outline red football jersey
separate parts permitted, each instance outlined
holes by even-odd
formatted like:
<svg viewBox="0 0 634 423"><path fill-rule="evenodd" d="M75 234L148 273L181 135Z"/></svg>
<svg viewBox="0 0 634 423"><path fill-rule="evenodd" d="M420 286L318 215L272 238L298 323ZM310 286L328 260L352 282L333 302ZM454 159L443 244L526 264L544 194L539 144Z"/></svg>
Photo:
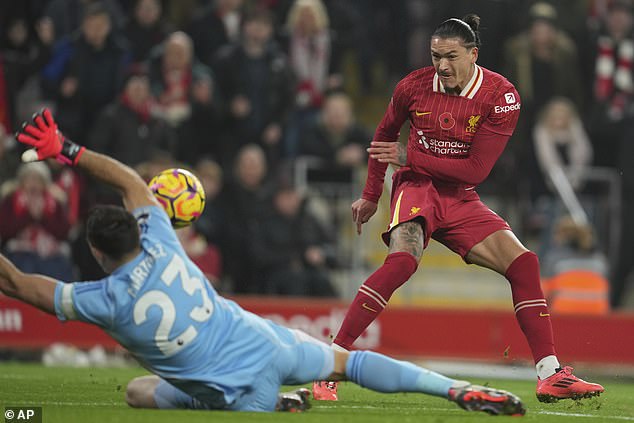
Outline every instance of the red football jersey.
<svg viewBox="0 0 634 423"><path fill-rule="evenodd" d="M413 72L399 82L383 118L376 130L374 141L397 141L402 124L408 119L410 126L407 150L407 167L441 182L464 185L467 189L475 186L485 178L503 150L517 123L521 104L519 96L513 85L505 77L476 65L473 75L459 95L447 94L433 67L426 67ZM381 195L386 165L370 158L367 183L363 193L363 198L376 202Z"/></svg>

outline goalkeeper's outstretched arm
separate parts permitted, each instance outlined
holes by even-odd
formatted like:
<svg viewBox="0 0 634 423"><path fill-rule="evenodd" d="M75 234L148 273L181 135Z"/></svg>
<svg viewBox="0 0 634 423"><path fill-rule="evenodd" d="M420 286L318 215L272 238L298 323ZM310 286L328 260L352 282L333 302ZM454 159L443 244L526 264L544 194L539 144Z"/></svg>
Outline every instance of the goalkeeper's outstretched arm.
<svg viewBox="0 0 634 423"><path fill-rule="evenodd" d="M41 275L23 273L12 264L4 255L0 254L0 291L9 297L13 297L36 307L50 314L55 314L54 300L55 296L55 290L57 283L54 279Z"/></svg>
<svg viewBox="0 0 634 423"><path fill-rule="evenodd" d="M115 188L121 193L125 207L130 211L142 206L153 205L159 205L148 186L138 173L128 166L108 156L88 150L86 150L79 160L77 166L85 170L91 175L97 179Z"/></svg>
<svg viewBox="0 0 634 423"><path fill-rule="evenodd" d="M111 186L119 191L122 196L126 209L130 211L142 206L158 204L147 185L138 174L130 167L110 157L87 149L76 144L67 138L59 131L51 113L47 108L40 113L35 115L32 123L25 123L16 137L20 142L34 147L25 152L22 157L23 161L33 161L54 158L63 163L81 168L97 179Z"/></svg>

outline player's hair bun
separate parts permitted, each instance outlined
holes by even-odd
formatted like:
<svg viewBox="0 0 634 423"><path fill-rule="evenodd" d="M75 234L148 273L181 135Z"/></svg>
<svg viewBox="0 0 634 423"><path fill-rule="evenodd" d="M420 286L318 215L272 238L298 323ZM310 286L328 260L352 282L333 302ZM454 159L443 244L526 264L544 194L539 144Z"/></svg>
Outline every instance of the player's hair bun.
<svg viewBox="0 0 634 423"><path fill-rule="evenodd" d="M481 20L479 16L475 14L468 14L461 19L470 26L474 32L478 32L479 30L480 22Z"/></svg>
<svg viewBox="0 0 634 423"><path fill-rule="evenodd" d="M481 19L478 15L471 13L473 14L467 14L461 19L470 26L469 27L473 30L475 37L475 43L477 47L480 47L481 43L479 31L480 23Z"/></svg>

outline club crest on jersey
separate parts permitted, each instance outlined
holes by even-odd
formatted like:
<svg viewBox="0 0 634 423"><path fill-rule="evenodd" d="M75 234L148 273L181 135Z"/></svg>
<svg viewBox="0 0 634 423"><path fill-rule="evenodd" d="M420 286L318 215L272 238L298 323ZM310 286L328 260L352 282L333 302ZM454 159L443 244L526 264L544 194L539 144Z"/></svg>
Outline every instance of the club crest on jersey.
<svg viewBox="0 0 634 423"><path fill-rule="evenodd" d="M417 214L421 209L418 207L414 207L416 206L412 207L411 206L410 212L410 216Z"/></svg>
<svg viewBox="0 0 634 423"><path fill-rule="evenodd" d="M455 120L451 114L450 112L444 112L439 116L439 120L440 126L443 130L448 130L452 129L455 125Z"/></svg>
<svg viewBox="0 0 634 423"><path fill-rule="evenodd" d="M470 133L475 133L477 129L477 127L480 121L481 115L471 115L468 119L466 129L465 127L465 132Z"/></svg>

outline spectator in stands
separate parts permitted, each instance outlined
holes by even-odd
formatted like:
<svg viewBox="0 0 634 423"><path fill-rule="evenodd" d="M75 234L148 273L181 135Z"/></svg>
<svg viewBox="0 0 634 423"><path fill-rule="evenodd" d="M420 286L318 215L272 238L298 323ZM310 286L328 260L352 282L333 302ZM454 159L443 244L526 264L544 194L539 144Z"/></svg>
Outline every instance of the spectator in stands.
<svg viewBox="0 0 634 423"><path fill-rule="evenodd" d="M550 179L555 172L561 172L566 175L572 187L576 190L582 187L584 173L592 163L593 149L589 139L573 103L568 98L558 97L551 100L540 113L538 120L534 128L533 137L538 163L547 182L551 182Z"/></svg>
<svg viewBox="0 0 634 423"><path fill-rule="evenodd" d="M201 134L214 134L218 132L217 127L220 110L219 95L215 87L210 69L198 61L194 54L192 42L188 35L180 31L171 34L157 49L152 52L150 62L150 83L152 93L158 101L157 110L170 124L176 130L178 141L178 147L175 152L177 159L190 163L195 163L208 149L207 142L213 142L213 138L209 139L202 138Z"/></svg>
<svg viewBox="0 0 634 423"><path fill-rule="evenodd" d="M25 16L15 15L7 17L6 22L0 22L0 26L3 32L0 36L0 121L10 133L23 120L18 105L18 99L30 79L37 74L49 59L51 46L53 39L52 27L50 20L44 19L38 22L33 29Z"/></svg>
<svg viewBox="0 0 634 423"><path fill-rule="evenodd" d="M7 181L14 178L19 162L18 155L15 148L15 140L5 130L4 125L0 124L0 198L4 197L5 193L1 191L2 185Z"/></svg>
<svg viewBox="0 0 634 423"><path fill-rule="evenodd" d="M571 99L577 106L581 102L581 88L578 74L570 70L579 67L576 47L571 38L558 28L558 13L552 4L544 2L537 2L530 7L529 12L530 23L528 29L504 43L504 53L505 69L503 73L517 88L522 100L522 116L514 135L514 142L510 144L511 150L506 154L512 154L522 159L512 161L519 164L520 168L515 175L524 175L525 181L517 181L528 183L528 189L533 200L547 191L542 179L530 138L538 113L550 99L556 96L563 96Z"/></svg>
<svg viewBox="0 0 634 423"><path fill-rule="evenodd" d="M209 244L219 247L221 251L225 248L226 236L226 218L223 201L221 193L223 185L223 174L222 169L219 164L210 159L202 159L196 165L194 171L202 183L205 193L206 199L204 212L195 223L197 232L203 235Z"/></svg>
<svg viewBox="0 0 634 423"><path fill-rule="evenodd" d="M165 169L174 168L186 167L184 163L179 162L168 152L160 150L156 150L148 155L147 160L137 165L135 170L139 173L144 180L148 182L155 176Z"/></svg>
<svg viewBox="0 0 634 423"><path fill-rule="evenodd" d="M136 2L133 13L129 18L124 28L124 33L130 44L130 48L133 62L143 62L147 60L152 49L164 41L164 40L170 32L170 27L162 18L162 5L160 0L136 0Z"/></svg>
<svg viewBox="0 0 634 423"><path fill-rule="evenodd" d="M237 154L232 177L227 183L225 192L227 243L225 269L232 281L234 291L240 293L249 293L264 292L258 276L252 265L255 259L251 253L251 240L254 229L263 215L267 214L271 208L274 186L268 179L268 166L265 154L261 147L254 144L250 144L243 147Z"/></svg>
<svg viewBox="0 0 634 423"><path fill-rule="evenodd" d="M358 73L350 76L358 78L362 81L354 80L362 88L370 88L363 79L366 73L371 73L373 69L362 69L367 63L361 62L368 50L376 50L371 34L375 32L374 21L369 22L364 19L362 10L371 7L366 0L360 0L356 5L354 1L323 0L327 10L329 21L329 25L332 36L331 63L330 68L332 72L343 75L343 64L347 57L351 57L357 61ZM335 85L339 86L343 83L343 79L335 78ZM398 8L397 4L389 3L387 7Z"/></svg>
<svg viewBox="0 0 634 423"><path fill-rule="evenodd" d="M367 161L367 154L365 150L371 137L370 132L355 121L352 102L350 98L343 92L329 94L326 98L318 120L312 126L308 128L300 143L299 155L313 156L324 160L330 168L335 163L341 167L354 168L364 165Z"/></svg>
<svg viewBox="0 0 634 423"><path fill-rule="evenodd" d="M297 153L299 141L304 131L316 118L327 90L341 88L343 84L342 76L331 68L332 44L332 36L329 25L329 19L326 8L321 0L295 0L289 11L286 24L287 38L287 49L291 66L297 81L295 96L295 110L289 122L286 137L286 154L290 157L294 157Z"/></svg>
<svg viewBox="0 0 634 423"><path fill-rule="evenodd" d="M226 45L238 43L240 38L240 29L244 13L243 8L243 0L205 0L206 6L198 15L194 17L187 31L191 36L193 40L196 55L204 63L211 67L214 61L214 57L220 48Z"/></svg>
<svg viewBox="0 0 634 423"><path fill-rule="evenodd" d="M627 119L633 116L634 98L634 67L632 59L632 51L634 51L634 24L631 2L621 0L615 0L609 3L607 14L603 17L603 24L588 47L587 73L593 76L587 85L593 91L590 95L590 115L588 120L589 130L595 153L595 161L598 166L614 167L618 164L619 142L631 142L630 138L625 140L623 135L631 124Z"/></svg>
<svg viewBox="0 0 634 423"><path fill-rule="evenodd" d="M577 50L571 38L557 27L558 15L553 5L545 2L538 2L533 4L529 11L530 24L527 30L512 38L506 42L504 48L508 79L515 83L522 98L523 115L529 107L532 114L541 109L553 96L559 95L571 98L575 104L580 104L581 100L580 96L581 88L577 73L569 71L575 68L578 62Z"/></svg>
<svg viewBox="0 0 634 423"><path fill-rule="evenodd" d="M161 150L172 153L176 146L175 133L168 123L161 117L153 113L154 101L151 95L147 73L143 67L135 66L129 70L123 91L117 100L106 107L99 117L89 137L89 143L95 151L111 156L133 167L148 159L148 154L155 150Z"/></svg>
<svg viewBox="0 0 634 423"><path fill-rule="evenodd" d="M71 138L83 135L89 131L99 111L114 99L119 90L123 74L128 62L129 56L123 41L115 37L111 31L111 21L107 10L99 2L86 7L82 21L81 30L66 37L56 44L51 60L43 70L43 85L45 96L57 104L57 116L59 125Z"/></svg>
<svg viewBox="0 0 634 423"><path fill-rule="evenodd" d="M218 80L229 107L229 116L226 139L223 143L224 151L220 159L224 163L232 161L240 147L246 144L256 143L265 149L269 163L275 165L279 153L284 127L293 104L293 96L292 73L285 55L272 40L274 29L274 23L271 13L264 11L257 11L246 16L244 20L241 43L227 46L220 50L215 66Z"/></svg>
<svg viewBox="0 0 634 423"><path fill-rule="evenodd" d="M608 278L609 268L607 257L596 248L592 226L585 224L577 223L571 218L566 216L559 221L555 230L555 245L545 257L541 268L543 281L542 285L552 313L561 314L606 314L609 310L609 287Z"/></svg>
<svg viewBox="0 0 634 423"><path fill-rule="evenodd" d="M43 274L61 280L70 280L74 278L72 265L70 259L70 250L67 238L69 233L70 226L65 204L66 200L64 193L52 184L50 171L46 164L38 162L20 165L15 186L0 202L0 237L3 251L22 271Z"/></svg>
<svg viewBox="0 0 634 423"><path fill-rule="evenodd" d="M574 270L587 270L595 272L603 277L607 278L609 273L609 268L606 256L598 250L596 246L593 228L587 224L577 223L569 216L564 216L556 223L554 234L555 246L552 250L549 255L545 256L541 270L543 278L550 278L565 271Z"/></svg>
<svg viewBox="0 0 634 423"><path fill-rule="evenodd" d="M55 39L58 41L70 35L83 25L84 18L91 13L90 9L98 5L103 8L108 15L115 31L117 31L122 28L125 20L124 14L118 1L116 0L50 0L42 16L51 19L53 26Z"/></svg>
<svg viewBox="0 0 634 423"><path fill-rule="evenodd" d="M311 296L331 297L336 295L328 276L328 268L334 264L334 249L331 244L331 238L317 220L307 211L304 198L292 188L281 188L275 193L273 201L274 207L268 215L262 216L255 228L251 244L253 258L257 273L266 287L265 293L275 295Z"/></svg>
<svg viewBox="0 0 634 423"><path fill-rule="evenodd" d="M222 273L222 257L218 247L208 243L204 236L198 232L195 226L186 226L175 231L177 236L181 243L187 255L205 275L209 281L213 284L216 289L220 288L219 284Z"/></svg>

